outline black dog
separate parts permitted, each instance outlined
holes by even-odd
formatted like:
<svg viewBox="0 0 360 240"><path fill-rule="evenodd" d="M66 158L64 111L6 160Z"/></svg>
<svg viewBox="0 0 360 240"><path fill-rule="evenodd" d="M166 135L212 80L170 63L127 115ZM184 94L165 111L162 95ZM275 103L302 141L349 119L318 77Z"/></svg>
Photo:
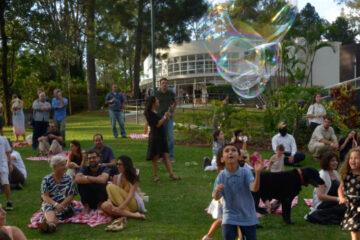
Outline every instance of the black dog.
<svg viewBox="0 0 360 240"><path fill-rule="evenodd" d="M282 215L285 222L289 224L293 224L290 219L291 211L291 204L294 197L298 195L301 189L302 185L306 186L310 184L316 187L325 183L320 177L319 173L316 169L312 168L304 168L300 169L296 169L288 171L276 173L266 172L262 172L260 178L260 187L259 191L253 194L257 210L260 197L263 201L267 200L276 199L282 204Z"/></svg>

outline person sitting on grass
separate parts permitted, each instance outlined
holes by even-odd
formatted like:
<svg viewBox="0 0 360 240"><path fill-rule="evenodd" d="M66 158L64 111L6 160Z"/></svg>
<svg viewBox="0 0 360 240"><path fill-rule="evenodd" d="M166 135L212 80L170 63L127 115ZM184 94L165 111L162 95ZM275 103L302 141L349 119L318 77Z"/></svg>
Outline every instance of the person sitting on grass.
<svg viewBox="0 0 360 240"><path fill-rule="evenodd" d="M90 149L96 151L100 154L100 164L110 169L110 171L109 173L111 177L114 175L118 174L117 167L116 169L115 163L115 159L114 154L112 148L104 144L104 142L102 134L98 133L96 134L95 134L93 138L95 146L94 146Z"/></svg>
<svg viewBox="0 0 360 240"><path fill-rule="evenodd" d="M100 164L100 154L95 150L89 150L87 153L88 162L88 166L83 166L80 170L75 177L75 181L78 185L78 189L82 202L84 206L84 214L88 214L90 211L90 209L100 209L102 204L102 203L106 201L108 197L106 191L106 185L109 178L110 170L106 167Z"/></svg>
<svg viewBox="0 0 360 240"><path fill-rule="evenodd" d="M112 217L124 217L140 219L146 220L146 216L138 212L146 212L142 194L139 188L139 178L133 165L131 158L127 156L120 156L117 163L118 169L120 174L114 176L112 183L107 185L106 189L109 199L101 205L102 210L108 215Z"/></svg>
<svg viewBox="0 0 360 240"><path fill-rule="evenodd" d="M6 233L4 235L0 237L0 239L7 239L4 237L8 236L10 240L25 240L27 239L22 230L15 226L6 226L6 211L3 209L1 203L0 206L0 230L2 233Z"/></svg>
<svg viewBox="0 0 360 240"><path fill-rule="evenodd" d="M11 200L11 190L9 182L9 172L13 172L13 167L11 158L10 154L11 152L11 148L9 143L6 137L2 136L0 136L0 176L1 184L4 188L7 201L6 209L7 211L12 210L13 210L13 206Z"/></svg>
<svg viewBox="0 0 360 240"><path fill-rule="evenodd" d="M71 203L75 196L76 192L73 180L69 175L65 174L66 168L66 158L59 156L55 156L50 159L50 166L54 171L50 174L45 176L42 181L41 186L41 194L42 202L41 209L43 216L41 227L42 232L49 233L55 232L57 227L58 221L60 218L61 220L72 217L74 213L74 209L72 203Z"/></svg>
<svg viewBox="0 0 360 240"><path fill-rule="evenodd" d="M7 139L11 149L10 155L13 167L11 172L10 170L9 173L9 182L12 190L13 189L22 189L25 181L27 177L27 173L26 168L22 159L20 153L14 150L12 142L8 139Z"/></svg>
<svg viewBox="0 0 360 240"><path fill-rule="evenodd" d="M336 169L338 168L339 162L338 158L336 153L332 152L327 152L321 155L320 166L322 169L319 173L321 178L324 180L325 184L321 185L314 189L313 194L313 203L311 208L311 212L305 216L305 220L315 223L326 225L332 224L339 225L343 218L346 208L344 204L339 204L338 190L340 183L340 177Z"/></svg>
<svg viewBox="0 0 360 240"><path fill-rule="evenodd" d="M225 163L225 168L217 177L214 184L213 197L216 201L223 197L225 203L223 209L222 231L223 239L228 240L235 240L238 235L238 226L247 240L256 240L256 226L258 222L256 213L254 200L251 192L258 192L260 185L260 173L263 168L263 164L262 160L257 161L255 165L255 177L248 169L239 167L239 161L240 151L234 144L228 144L221 149L223 154L221 161Z"/></svg>
<svg viewBox="0 0 360 240"><path fill-rule="evenodd" d="M74 140L70 142L70 149L71 151L69 155L68 154L67 164L66 166L68 170L67 169L67 174L69 174L74 179L76 174L84 164L85 162L85 155L83 154L82 153L80 142L76 140Z"/></svg>
<svg viewBox="0 0 360 240"><path fill-rule="evenodd" d="M61 145L63 141L63 139L60 133L61 132L56 131L56 128L54 123L49 123L48 127L48 131L45 134L38 138L40 155L54 155L62 152L62 147Z"/></svg>
<svg viewBox="0 0 360 240"><path fill-rule="evenodd" d="M225 145L226 145L225 137L224 133L220 130L215 130L213 133L213 143L212 147L213 157L211 161L210 160L208 157L204 157L204 166L203 164L204 171L216 171L217 169L216 156L218 151Z"/></svg>
<svg viewBox="0 0 360 240"><path fill-rule="evenodd" d="M150 127L150 132L148 142L148 146L147 155L146 159L152 161L153 171L154 176L153 181L157 183L161 181L158 177L158 160L161 154L163 157L163 161L170 176L170 180L181 180L181 178L174 175L170 161L170 157L169 152L167 139L165 130L164 125L170 117L170 111L166 112L162 118L156 111L159 106L159 101L155 96L151 96L146 99L145 105L145 109L144 114L148 123Z"/></svg>

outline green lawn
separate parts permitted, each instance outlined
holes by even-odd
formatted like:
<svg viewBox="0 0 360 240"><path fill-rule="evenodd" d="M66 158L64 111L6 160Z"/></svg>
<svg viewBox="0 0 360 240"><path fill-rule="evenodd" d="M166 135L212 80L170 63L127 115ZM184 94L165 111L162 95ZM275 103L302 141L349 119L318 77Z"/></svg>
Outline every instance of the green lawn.
<svg viewBox="0 0 360 240"><path fill-rule="evenodd" d="M109 233L104 231L105 225L91 228L84 224L66 224L60 225L56 233L49 235L42 234L36 229L30 229L26 227L33 213L40 208L40 187L41 179L47 174L51 172L47 162L24 161L28 171L28 178L23 191L13 191L12 198L15 209L7 214L8 225L15 225L21 228L29 239L163 239L184 239L188 240L199 239L207 232L212 222L211 216L204 211L211 200L211 194L216 173L202 171L202 157L211 154L211 149L179 146L175 146L175 153L176 163L173 164L174 172L182 177L183 181L175 182L169 181L164 165L160 165L160 177L162 181L159 185L152 182L152 172L151 163L145 160L147 145L147 140L113 139L107 112L85 113L69 117L67 121L67 140L79 139L84 150L92 147L92 135L101 132L104 136L105 144L112 147L116 156L124 154L129 155L133 160L136 167L140 169L141 187L151 200L145 205L148 210L146 221L134 220L128 220L128 226L123 232ZM265 218L260 221L264 228L257 231L258 239L274 240L285 239L319 239L330 240L349 239L350 232L343 231L337 226L323 226L311 224L305 221L303 217L309 210L302 199L311 197L313 187L305 187L299 197L299 204L292 210L292 219L296 225L286 225L278 215ZM143 126L126 122L127 134L143 132ZM15 149L21 152L23 159L37 154L30 147ZM318 168L317 164L312 162L311 157L307 157L304 165ZM198 166L186 166L185 162L197 161ZM12 136L11 128L5 128L5 136ZM213 239L221 239L221 231L219 231ZM0 203L5 204L5 197L2 193ZM271 152L267 152L262 155L267 158L271 156ZM75 198L79 200L79 195Z"/></svg>

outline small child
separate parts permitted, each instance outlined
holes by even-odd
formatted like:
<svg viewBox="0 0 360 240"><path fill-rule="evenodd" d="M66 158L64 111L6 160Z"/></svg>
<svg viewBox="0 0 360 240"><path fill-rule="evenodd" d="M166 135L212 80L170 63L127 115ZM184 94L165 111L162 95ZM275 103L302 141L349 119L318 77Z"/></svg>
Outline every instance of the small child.
<svg viewBox="0 0 360 240"><path fill-rule="evenodd" d="M273 155L270 159L270 163L268 167L267 166L267 170L270 170L270 172L281 172L285 170L284 165L284 157L285 159L284 150L284 146L281 144L277 146L276 150L276 154Z"/></svg>
<svg viewBox="0 0 360 240"><path fill-rule="evenodd" d="M224 133L220 130L216 130L213 134L213 145L212 149L213 153L213 157L211 161L210 160L209 158L205 157L204 160L204 166L203 164L204 171L216 171L217 169L216 156L218 151L225 145L226 145L225 137Z"/></svg>
<svg viewBox="0 0 360 240"><path fill-rule="evenodd" d="M247 144L248 138L247 136L243 134L242 130L239 129L233 132L233 136L231 140L231 143L235 143L239 149L244 150L242 151L247 151Z"/></svg>
<svg viewBox="0 0 360 240"><path fill-rule="evenodd" d="M346 210L343 221L340 224L343 230L351 230L351 239L356 240L360 239L360 210L359 212L360 204L360 148L354 148L349 151L346 157L343 165L340 170L341 179L341 183L338 189L339 200L340 198L339 204L346 204L347 209Z"/></svg>
<svg viewBox="0 0 360 240"><path fill-rule="evenodd" d="M13 113L16 115L16 110L19 110L15 108L19 108L20 106L20 100L16 94L13 94L12 97L11 105L12 104Z"/></svg>
<svg viewBox="0 0 360 240"><path fill-rule="evenodd" d="M222 154L221 161L225 163L225 168L217 177L214 184L213 197L215 200L219 200L222 196L224 199L222 229L223 239L228 240L234 240L238 237L238 232L237 228L240 227L242 233L246 238L248 240L256 240L256 226L258 223L256 213L254 200L251 192L258 192L260 185L260 173L263 168L263 163L261 160L257 162L254 169L255 171L255 180L252 173L248 169L239 167L239 162L240 150L233 144L228 144L222 148Z"/></svg>

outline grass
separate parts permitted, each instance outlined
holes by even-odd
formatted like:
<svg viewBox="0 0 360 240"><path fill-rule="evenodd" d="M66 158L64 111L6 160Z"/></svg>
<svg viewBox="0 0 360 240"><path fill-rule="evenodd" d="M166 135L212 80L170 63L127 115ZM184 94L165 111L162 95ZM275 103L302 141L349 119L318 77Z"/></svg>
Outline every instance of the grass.
<svg viewBox="0 0 360 240"><path fill-rule="evenodd" d="M127 239L131 240L140 239L155 239L159 240L182 239L186 240L201 239L207 232L213 220L204 210L211 201L211 194L216 174L212 172L202 172L202 157L211 154L211 149L180 146L175 147L176 162L173 164L174 172L182 177L183 181L175 182L170 182L164 166L160 165L160 177L162 181L159 185L152 182L152 173L151 162L145 160L147 148L147 140L113 139L109 120L106 112L100 112L90 113L87 112L67 118L67 140L77 139L81 142L83 149L88 149L93 145L92 136L96 133L103 133L105 144L112 147L116 156L124 154L129 155L140 170L141 184L142 189L151 199L146 205L148 211L146 221L135 220L129 219L127 228L123 232L109 233L104 231L105 225L91 228L84 224L60 224L57 233L50 235L41 234L37 229L30 229L26 227L33 213L39 209L41 204L40 197L40 186L42 178L51 171L47 162L37 162L24 160L28 173L28 177L23 191L13 191L12 198L15 209L7 214L8 225L15 225L21 228L29 239ZM292 212L292 219L296 224L290 226L285 224L279 215L271 216L259 221L265 227L257 231L258 239L274 240L287 239L305 239L330 240L349 239L349 232L340 230L340 226L323 226L311 224L305 221L303 217L309 210L302 199L311 197L313 187L304 187L299 197L299 202ZM143 126L126 122L127 134L143 132ZM36 155L31 147L15 149L21 153L23 158ZM317 164L308 156L303 165L319 168ZM196 161L199 166L186 166L184 162L191 162ZM11 128L5 128L5 136L12 136ZM263 156L267 158L271 156L271 152L262 152ZM5 197L3 193L0 198L0 203L5 204ZM216 235L214 239L221 239L221 229ZM79 196L75 196L78 201Z"/></svg>

